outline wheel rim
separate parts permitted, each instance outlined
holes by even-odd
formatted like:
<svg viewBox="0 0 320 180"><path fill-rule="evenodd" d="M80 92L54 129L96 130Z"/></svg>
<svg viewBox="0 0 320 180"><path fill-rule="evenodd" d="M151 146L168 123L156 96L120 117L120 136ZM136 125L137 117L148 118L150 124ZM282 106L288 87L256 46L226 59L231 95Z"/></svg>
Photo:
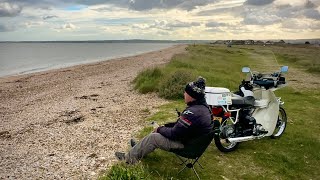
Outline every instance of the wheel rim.
<svg viewBox="0 0 320 180"><path fill-rule="evenodd" d="M276 136L280 136L284 131L286 126L286 116L284 112L282 112L284 111L280 109L277 123L276 128L274 132L275 132L273 136L278 137Z"/></svg>
<svg viewBox="0 0 320 180"><path fill-rule="evenodd" d="M237 143L232 143L229 141L227 140L229 139L220 139L221 145L226 149L230 149L236 146Z"/></svg>

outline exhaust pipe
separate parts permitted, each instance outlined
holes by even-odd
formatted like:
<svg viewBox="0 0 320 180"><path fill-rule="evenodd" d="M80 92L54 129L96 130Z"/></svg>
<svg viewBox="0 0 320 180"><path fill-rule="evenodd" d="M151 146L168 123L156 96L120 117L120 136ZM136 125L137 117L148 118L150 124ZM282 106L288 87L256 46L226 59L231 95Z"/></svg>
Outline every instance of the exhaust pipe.
<svg viewBox="0 0 320 180"><path fill-rule="evenodd" d="M242 137L232 138L228 138L229 142L234 143L242 142L256 139L260 139L264 137L264 135L259 135L261 136L250 136Z"/></svg>

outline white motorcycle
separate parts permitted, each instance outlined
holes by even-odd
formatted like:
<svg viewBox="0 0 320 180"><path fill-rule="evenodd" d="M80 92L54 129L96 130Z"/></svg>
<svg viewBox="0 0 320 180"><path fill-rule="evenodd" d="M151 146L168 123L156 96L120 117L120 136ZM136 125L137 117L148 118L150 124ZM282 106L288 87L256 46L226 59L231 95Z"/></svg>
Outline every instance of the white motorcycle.
<svg viewBox="0 0 320 180"><path fill-rule="evenodd" d="M247 67L242 67L242 72L248 73L247 80L243 80L238 92L232 93L226 88L210 87L206 87L206 100L212 109L213 119L216 125L218 124L219 128L214 139L218 149L223 152L229 152L235 150L241 142L258 139L265 137L278 138L284 133L287 123L287 116L283 106L284 102L280 98L275 96L274 91L287 85L286 84L284 73L288 72L288 66L283 66L279 71L272 73L261 73L253 71L253 72Z"/></svg>

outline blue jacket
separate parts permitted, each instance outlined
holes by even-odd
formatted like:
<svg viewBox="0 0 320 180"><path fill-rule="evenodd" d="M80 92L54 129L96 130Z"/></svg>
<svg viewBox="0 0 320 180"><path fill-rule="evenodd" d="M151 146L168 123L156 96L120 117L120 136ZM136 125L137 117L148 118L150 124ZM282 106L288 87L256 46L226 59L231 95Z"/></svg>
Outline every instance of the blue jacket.
<svg viewBox="0 0 320 180"><path fill-rule="evenodd" d="M205 134L209 133L212 128L213 130L213 122L211 116L211 111L210 111L208 106L205 102L205 101L200 102L194 101L195 102L188 103L188 104L187 108L183 111L178 119L175 123L170 123L160 127L157 130L157 132L169 139L182 142L183 144L187 144L189 141L202 135Z"/></svg>

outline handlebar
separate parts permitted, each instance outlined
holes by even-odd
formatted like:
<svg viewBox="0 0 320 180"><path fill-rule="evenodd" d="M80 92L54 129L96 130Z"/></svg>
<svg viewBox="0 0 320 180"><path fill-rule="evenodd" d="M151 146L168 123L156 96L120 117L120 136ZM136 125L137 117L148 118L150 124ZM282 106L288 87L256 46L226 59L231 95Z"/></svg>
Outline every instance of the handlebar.
<svg viewBox="0 0 320 180"><path fill-rule="evenodd" d="M261 87L265 87L267 89L274 87L277 87L278 85L285 84L285 77L283 77L281 72L275 72L271 74L263 74L258 72L254 72L256 73L250 74L250 80L248 81L243 81L242 84L246 84L247 83L251 85L257 85Z"/></svg>

